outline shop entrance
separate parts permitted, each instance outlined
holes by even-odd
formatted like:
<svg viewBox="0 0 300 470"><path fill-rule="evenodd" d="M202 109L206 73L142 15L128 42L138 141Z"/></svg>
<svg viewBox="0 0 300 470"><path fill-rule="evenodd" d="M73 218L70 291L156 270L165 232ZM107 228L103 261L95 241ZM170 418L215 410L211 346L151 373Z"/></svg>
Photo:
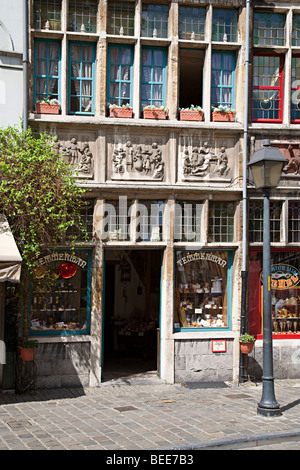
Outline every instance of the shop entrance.
<svg viewBox="0 0 300 470"><path fill-rule="evenodd" d="M158 373L159 363L159 330L160 296L161 265L162 255L161 250L152 249L148 250L139 249L125 250L119 250L107 249L105 255L105 295L104 304L105 308L103 330L102 367L103 372L102 377L103 381L129 377L135 375L140 376L144 374L151 375Z"/></svg>

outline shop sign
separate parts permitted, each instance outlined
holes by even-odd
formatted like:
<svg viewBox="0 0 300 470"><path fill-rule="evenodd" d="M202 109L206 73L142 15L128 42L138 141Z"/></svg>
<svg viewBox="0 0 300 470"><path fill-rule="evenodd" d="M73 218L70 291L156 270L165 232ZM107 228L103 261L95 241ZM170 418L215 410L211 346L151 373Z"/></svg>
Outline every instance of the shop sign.
<svg viewBox="0 0 300 470"><path fill-rule="evenodd" d="M71 263L74 263L83 268L86 266L87 262L84 260L70 253L63 252L61 253L56 252L45 256L39 260L39 264L42 265L52 262L59 261L67 261Z"/></svg>
<svg viewBox="0 0 300 470"><path fill-rule="evenodd" d="M298 269L292 266L283 264L275 264L271 266L271 288L279 290L284 289L292 288L298 284L300 280L300 273ZM263 272L261 272L261 281L263 280L262 275L263 277Z"/></svg>
<svg viewBox="0 0 300 470"><path fill-rule="evenodd" d="M226 352L227 350L227 345L226 340L212 340L212 352L216 353L221 352Z"/></svg>
<svg viewBox="0 0 300 470"><path fill-rule="evenodd" d="M193 253L189 253L182 257L181 259L177 260L177 265L182 266L190 262L202 260L210 261L214 262L218 264L222 267L226 267L227 261L217 256L212 253L204 251L200 251Z"/></svg>

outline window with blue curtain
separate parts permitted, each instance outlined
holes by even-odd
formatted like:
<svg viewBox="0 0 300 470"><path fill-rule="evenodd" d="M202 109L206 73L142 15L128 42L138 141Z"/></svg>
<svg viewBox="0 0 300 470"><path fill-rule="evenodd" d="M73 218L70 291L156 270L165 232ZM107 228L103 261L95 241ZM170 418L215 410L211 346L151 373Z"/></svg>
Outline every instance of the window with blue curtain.
<svg viewBox="0 0 300 470"><path fill-rule="evenodd" d="M235 53L233 52L214 51L212 54L212 64L211 87L211 105L216 106L223 105L234 109L235 105L235 68L236 62Z"/></svg>
<svg viewBox="0 0 300 470"><path fill-rule="evenodd" d="M166 100L166 81L167 59L167 54L165 48L145 47L142 50L142 55L141 62L142 60L141 77L141 104L142 108L146 106L154 106L158 108L165 106Z"/></svg>
<svg viewBox="0 0 300 470"><path fill-rule="evenodd" d="M61 53L61 46L59 41L47 40L41 40L35 40L34 53L34 103L46 99L56 99L60 101L60 75Z"/></svg>
<svg viewBox="0 0 300 470"><path fill-rule="evenodd" d="M132 105L132 90L133 82L132 84L133 64L133 48L129 46L110 45L108 52L108 88L107 86L108 94L107 99L108 103L120 106L127 104Z"/></svg>
<svg viewBox="0 0 300 470"><path fill-rule="evenodd" d="M94 114L94 103L95 69L95 45L90 43L77 43L70 43L69 50L69 84L68 109L70 114Z"/></svg>

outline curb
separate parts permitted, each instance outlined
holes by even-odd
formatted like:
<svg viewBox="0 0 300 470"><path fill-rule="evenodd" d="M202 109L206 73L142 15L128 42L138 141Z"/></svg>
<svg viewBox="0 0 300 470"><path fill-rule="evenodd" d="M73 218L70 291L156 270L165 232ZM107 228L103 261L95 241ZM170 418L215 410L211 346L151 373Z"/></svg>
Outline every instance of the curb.
<svg viewBox="0 0 300 470"><path fill-rule="evenodd" d="M151 449L154 450L174 450L181 451L204 450L229 450L236 449L236 450L249 447L259 446L263 444L280 443L284 441L295 440L297 437L300 441L300 429L296 429L292 431L280 432L274 432L266 434L260 434L249 436L241 436L234 438L225 438L217 440L211 441L205 441L194 444L190 446L174 447L172 446L162 447L158 449Z"/></svg>

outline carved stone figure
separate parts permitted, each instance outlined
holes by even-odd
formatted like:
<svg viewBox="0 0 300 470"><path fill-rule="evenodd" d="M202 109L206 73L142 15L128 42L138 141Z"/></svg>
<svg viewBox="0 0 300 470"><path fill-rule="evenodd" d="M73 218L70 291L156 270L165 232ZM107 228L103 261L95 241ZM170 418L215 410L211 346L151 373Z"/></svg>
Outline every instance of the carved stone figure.
<svg viewBox="0 0 300 470"><path fill-rule="evenodd" d="M221 147L218 154L213 153L207 142L204 142L202 146L198 147L193 147L192 150L184 149L182 155L183 175L186 177L208 177L211 175L216 175L220 177L226 177L229 171L228 158L225 147Z"/></svg>
<svg viewBox="0 0 300 470"><path fill-rule="evenodd" d="M93 162L94 158L89 146L88 142L83 142L81 146L75 137L71 138L69 142L62 142L58 140L57 135L54 139L54 143L53 145L54 151L58 153L65 162L70 165L76 174L81 177L93 177Z"/></svg>
<svg viewBox="0 0 300 470"><path fill-rule="evenodd" d="M289 173L291 169L295 173L293 174L298 175L300 171L300 151L297 151L297 153L295 157L294 151L292 145L289 145L288 148L289 154L290 152L290 157L291 157L287 164L283 169L284 174L285 173ZM299 144L299 148L300 150L300 146Z"/></svg>

